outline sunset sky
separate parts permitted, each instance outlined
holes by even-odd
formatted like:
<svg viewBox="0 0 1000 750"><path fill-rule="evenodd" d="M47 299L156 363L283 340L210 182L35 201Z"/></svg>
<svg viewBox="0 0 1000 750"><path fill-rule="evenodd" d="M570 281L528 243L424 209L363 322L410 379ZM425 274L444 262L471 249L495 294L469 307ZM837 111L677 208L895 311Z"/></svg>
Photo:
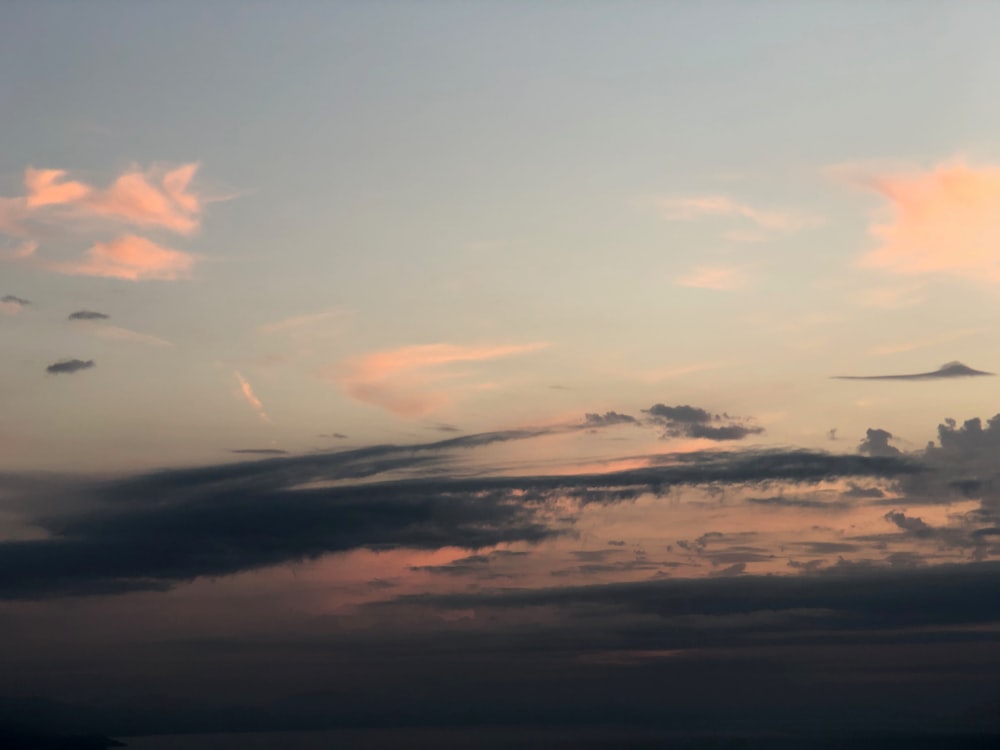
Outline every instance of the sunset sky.
<svg viewBox="0 0 1000 750"><path fill-rule="evenodd" d="M1000 441L1000 348L1000 5L983 2L235 3L12 2L0 10L0 343L0 720L30 698L69 727L69 704L107 733L447 723L462 715L484 723L658 722L688 732L722 711L732 727L773 727L795 708L796 721L892 728L999 727Z"/></svg>

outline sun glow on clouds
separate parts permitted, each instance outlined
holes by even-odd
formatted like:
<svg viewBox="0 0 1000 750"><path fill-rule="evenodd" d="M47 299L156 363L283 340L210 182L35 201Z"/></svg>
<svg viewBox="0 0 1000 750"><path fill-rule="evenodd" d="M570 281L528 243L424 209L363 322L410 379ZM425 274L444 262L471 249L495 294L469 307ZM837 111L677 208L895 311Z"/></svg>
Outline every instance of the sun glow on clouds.
<svg viewBox="0 0 1000 750"><path fill-rule="evenodd" d="M911 170L871 174L855 179L856 183L874 192L886 201L890 210L889 219L870 225L870 233L882 243L860 260L862 267L904 274L927 274L942 273L991 282L1000 282L1000 166L975 167L956 159L924 171Z"/></svg>
<svg viewBox="0 0 1000 750"><path fill-rule="evenodd" d="M489 383L467 381L469 373L452 371L448 365L488 360L536 351L549 345L539 342L530 344L497 346L466 346L447 344L416 345L371 353L346 361L332 375L351 397L363 402L378 406L400 416L411 417L424 415L451 402L458 392L490 387ZM442 387L446 380L450 387Z"/></svg>
<svg viewBox="0 0 1000 750"><path fill-rule="evenodd" d="M58 261L45 258L36 253L39 241L52 235L53 231L85 236L125 227L166 231L186 236L198 231L206 199L191 190L199 164L189 163L171 168L157 164L148 169L132 167L103 189L69 178L66 170L27 168L24 176L25 195L17 198L0 198L0 232L26 239L20 250L3 254L7 260L19 260L47 270L70 275L98 276L130 280L175 280L189 278L197 258L192 254L164 247L149 239L132 234L125 234L113 240L95 242L80 260Z"/></svg>

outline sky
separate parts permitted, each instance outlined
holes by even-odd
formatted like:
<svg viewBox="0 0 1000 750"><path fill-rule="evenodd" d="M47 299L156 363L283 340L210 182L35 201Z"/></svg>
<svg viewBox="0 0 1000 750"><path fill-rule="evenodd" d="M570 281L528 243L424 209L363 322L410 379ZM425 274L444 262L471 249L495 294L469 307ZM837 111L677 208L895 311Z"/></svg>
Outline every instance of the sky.
<svg viewBox="0 0 1000 750"><path fill-rule="evenodd" d="M1000 428L995 333L1000 314L1000 50L995 43L1000 7L984 2L484 2L106 3L10 2L0 11L0 101L4 116L0 185L0 674L0 716L35 714L50 725L126 734L462 723L631 724L687 731L1000 729L997 583L1000 579Z"/></svg>

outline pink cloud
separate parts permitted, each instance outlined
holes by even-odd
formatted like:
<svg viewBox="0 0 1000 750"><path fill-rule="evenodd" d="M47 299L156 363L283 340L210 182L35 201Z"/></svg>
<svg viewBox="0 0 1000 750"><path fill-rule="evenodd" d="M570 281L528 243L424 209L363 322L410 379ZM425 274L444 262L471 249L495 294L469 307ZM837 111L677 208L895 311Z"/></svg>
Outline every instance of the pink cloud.
<svg viewBox="0 0 1000 750"><path fill-rule="evenodd" d="M253 390L249 382L238 372L233 372L240 386L240 393L250 406L255 410L262 421L270 423L271 420L265 411L262 403Z"/></svg>
<svg viewBox="0 0 1000 750"><path fill-rule="evenodd" d="M162 247L145 238L133 235L126 235L106 243L96 243L85 254L82 260L74 262L47 262L43 266L63 274L108 277L133 281L146 280L176 280L190 277L195 260L195 256L179 251Z"/></svg>
<svg viewBox="0 0 1000 750"><path fill-rule="evenodd" d="M903 274L927 274L942 273L991 282L1000 281L1000 166L973 167L959 159L924 171L901 171L866 176L855 181L885 199L889 210L887 219L870 225L869 231L881 244L866 255L859 262L863 267Z"/></svg>
<svg viewBox="0 0 1000 750"><path fill-rule="evenodd" d="M181 234L192 234L199 226L199 216L202 208L199 198L189 190L189 186L198 168L198 164L186 164L166 172L156 169L145 171L134 170L120 176L106 189L85 197L80 203L82 209L93 214L133 225L164 228Z"/></svg>
<svg viewBox="0 0 1000 750"><path fill-rule="evenodd" d="M707 289L717 291L729 291L743 287L748 283L745 273L740 268L724 266L705 266L693 270L675 281L676 285L684 287Z"/></svg>
<svg viewBox="0 0 1000 750"><path fill-rule="evenodd" d="M802 214L789 212L762 210L721 195L662 198L657 199L657 203L662 210L664 218L673 221L688 221L711 217L734 217L746 219L761 229L780 232L789 232L798 230L815 223L817 218ZM755 234L752 241L758 241L763 238ZM746 237L742 236L738 241L746 241Z"/></svg>
<svg viewBox="0 0 1000 750"><path fill-rule="evenodd" d="M57 169L37 170L29 166L25 172L24 182L27 190L26 205L29 209L38 208L44 206L71 203L82 200L92 192L92 188L82 183L74 181L64 181L66 171Z"/></svg>
<svg viewBox="0 0 1000 750"><path fill-rule="evenodd" d="M131 234L109 242L98 241L79 262L50 261L35 254L39 240L66 233L99 239L110 230L124 226L168 231L186 236L198 230L206 199L191 188L200 165L194 162L172 167L158 164L146 169L134 167L117 177L107 187L99 188L70 178L66 170L26 168L24 175L24 196L0 198L0 233L21 239L22 245L14 250L0 250L0 259L25 261L46 269L67 274L113 277L131 280L150 279L172 280L189 277L196 258L190 254L160 246L151 240Z"/></svg>
<svg viewBox="0 0 1000 750"><path fill-rule="evenodd" d="M545 343L498 346L464 346L449 344L418 345L371 353L345 362L333 376L350 395L360 401L381 407L400 416L412 417L424 415L452 401L456 392L492 387L492 383L470 383L467 379L469 373L449 371L448 366L457 363L483 361L525 353L547 347ZM451 388L442 388L443 381L452 381Z"/></svg>

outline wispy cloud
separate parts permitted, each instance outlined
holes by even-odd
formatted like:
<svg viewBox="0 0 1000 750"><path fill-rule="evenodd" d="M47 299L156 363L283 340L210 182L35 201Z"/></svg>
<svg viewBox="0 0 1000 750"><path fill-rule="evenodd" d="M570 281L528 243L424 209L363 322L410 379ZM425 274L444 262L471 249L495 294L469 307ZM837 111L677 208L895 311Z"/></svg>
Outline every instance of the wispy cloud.
<svg viewBox="0 0 1000 750"><path fill-rule="evenodd" d="M111 316L100 312L86 310L82 310L71 313L68 317L69 320L102 320L107 319Z"/></svg>
<svg viewBox="0 0 1000 750"><path fill-rule="evenodd" d="M683 197L662 197L655 199L664 218L671 221L689 221L720 217L742 219L754 224L758 229L774 232L789 232L796 231L817 223L817 217L802 213L759 209L724 195L704 195ZM758 241L765 238L758 233L732 235L731 239L738 241Z"/></svg>
<svg viewBox="0 0 1000 750"><path fill-rule="evenodd" d="M675 285L684 287L706 289L718 291L730 291L746 286L748 282L748 277L743 269L731 266L704 266L695 269L675 280Z"/></svg>
<svg viewBox="0 0 1000 750"><path fill-rule="evenodd" d="M45 262L44 267L62 274L107 277L132 281L149 280L173 280L189 278L195 263L195 256L178 250L162 247L147 239L134 235L126 235L112 241L95 243L85 254L82 260L62 262Z"/></svg>
<svg viewBox="0 0 1000 750"><path fill-rule="evenodd" d="M249 382L238 372L233 372L239 384L239 391L242 396L251 406L255 410L262 421L269 423L272 422L265 411L262 403L255 393Z"/></svg>
<svg viewBox="0 0 1000 750"><path fill-rule="evenodd" d="M325 311L286 318L278 321L262 325L258 328L258 332L264 335L280 333L295 333L303 329L344 316L346 312L338 309Z"/></svg>
<svg viewBox="0 0 1000 750"><path fill-rule="evenodd" d="M465 346L450 344L437 344L410 346L372 353L346 361L332 375L354 399L384 408L398 415L410 417L423 415L449 402L455 390L454 381L465 379L462 387L468 389L470 385L466 373L456 373L448 367L457 363L479 362L536 351L549 345L541 342L515 345ZM446 380L452 382L452 388L446 389L439 386Z"/></svg>
<svg viewBox="0 0 1000 750"><path fill-rule="evenodd" d="M973 166L958 159L928 169L910 169L861 174L853 179L854 183L875 193L887 203L888 215L873 221L868 229L881 245L861 257L860 266L903 274L949 274L981 281L1000 282L1000 166Z"/></svg>
<svg viewBox="0 0 1000 750"><path fill-rule="evenodd" d="M152 346L167 347L173 346L172 342L156 336L122 327L92 322L94 319L82 319L76 318L79 322L75 324L78 329L88 335L107 340L139 343Z"/></svg>

